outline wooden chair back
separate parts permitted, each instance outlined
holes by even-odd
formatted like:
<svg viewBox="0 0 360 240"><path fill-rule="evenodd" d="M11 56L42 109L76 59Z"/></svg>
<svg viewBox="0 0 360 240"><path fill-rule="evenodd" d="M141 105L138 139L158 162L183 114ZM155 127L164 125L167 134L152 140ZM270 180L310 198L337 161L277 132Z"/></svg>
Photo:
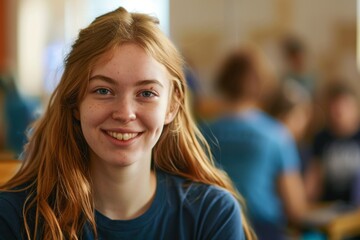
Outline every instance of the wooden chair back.
<svg viewBox="0 0 360 240"><path fill-rule="evenodd" d="M15 175L15 174L19 169L22 163L22 161L13 159L15 160L0 160L0 184L2 184L6 182L12 177Z"/></svg>

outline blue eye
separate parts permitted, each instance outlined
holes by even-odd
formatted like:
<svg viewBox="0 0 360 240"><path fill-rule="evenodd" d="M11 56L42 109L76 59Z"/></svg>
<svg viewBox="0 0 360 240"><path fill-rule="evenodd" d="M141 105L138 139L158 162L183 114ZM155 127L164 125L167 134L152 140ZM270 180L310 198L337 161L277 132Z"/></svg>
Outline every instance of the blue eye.
<svg viewBox="0 0 360 240"><path fill-rule="evenodd" d="M149 98L155 96L155 94L153 92L149 91L144 91L140 93L141 96L147 98Z"/></svg>
<svg viewBox="0 0 360 240"><path fill-rule="evenodd" d="M104 88L100 88L96 90L96 94L97 93L101 95L106 95L110 94L110 91L108 89Z"/></svg>

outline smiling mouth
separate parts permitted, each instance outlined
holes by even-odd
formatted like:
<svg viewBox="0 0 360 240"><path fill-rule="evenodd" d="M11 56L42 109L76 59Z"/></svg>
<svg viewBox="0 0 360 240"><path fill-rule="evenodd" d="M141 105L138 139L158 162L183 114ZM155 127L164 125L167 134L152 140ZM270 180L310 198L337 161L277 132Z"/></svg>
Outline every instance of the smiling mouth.
<svg viewBox="0 0 360 240"><path fill-rule="evenodd" d="M109 131L107 131L107 134L114 138L118 140L125 141L135 138L140 133L121 133Z"/></svg>

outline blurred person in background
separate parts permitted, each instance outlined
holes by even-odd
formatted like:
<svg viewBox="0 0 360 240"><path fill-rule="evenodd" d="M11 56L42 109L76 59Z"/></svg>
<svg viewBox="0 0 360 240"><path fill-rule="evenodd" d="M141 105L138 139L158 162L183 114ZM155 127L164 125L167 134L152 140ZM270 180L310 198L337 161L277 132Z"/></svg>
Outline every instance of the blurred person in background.
<svg viewBox="0 0 360 240"><path fill-rule="evenodd" d="M287 81L280 84L268 106L268 113L275 118L282 122L289 131L296 143L301 162L301 169L302 175L306 171L310 156L310 139L308 128L309 130L309 124L312 118L313 109L311 95L301 85L294 81Z"/></svg>
<svg viewBox="0 0 360 240"><path fill-rule="evenodd" d="M282 51L283 61L285 65L285 69L282 77L282 81L286 82L287 81L295 81L308 91L313 96L315 91L316 85L315 78L313 74L309 72L308 59L307 53L305 45L300 38L293 36L288 36L283 39L281 47Z"/></svg>
<svg viewBox="0 0 360 240"><path fill-rule="evenodd" d="M285 239L288 224L296 224L300 222L307 208L300 171L300 161L293 138L287 129L278 121L271 117L262 110L264 96L268 96L271 89L267 86L272 86L271 82L275 82L275 78L260 51L252 47L236 49L225 60L215 81L216 87L226 103L223 110L224 114L216 119L207 123L202 128L211 145L214 156L217 162L229 175L246 201L249 215L259 239Z"/></svg>
<svg viewBox="0 0 360 240"><path fill-rule="evenodd" d="M2 74L4 75L0 75L0 88L1 100L0 104L1 114L1 124L0 128L2 147L1 145L3 151L9 151L13 153L15 158L18 158L22 151L23 147L27 140L26 137L26 132L28 125L32 122L33 118L32 112L29 105L25 101L18 91L13 77L8 75Z"/></svg>
<svg viewBox="0 0 360 240"><path fill-rule="evenodd" d="M356 174L360 169L360 124L358 89L342 79L330 82L325 90L325 96L324 107L326 118L326 122L324 128L315 135L312 146L312 159L309 170L306 177L306 187L309 198L313 201L342 201L346 203L351 203L353 185L356 178Z"/></svg>

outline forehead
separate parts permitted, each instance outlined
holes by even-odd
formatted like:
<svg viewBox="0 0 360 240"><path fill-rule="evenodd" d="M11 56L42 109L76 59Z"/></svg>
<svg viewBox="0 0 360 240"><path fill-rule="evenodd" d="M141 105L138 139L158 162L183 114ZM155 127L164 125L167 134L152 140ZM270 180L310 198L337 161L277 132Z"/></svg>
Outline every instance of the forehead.
<svg viewBox="0 0 360 240"><path fill-rule="evenodd" d="M96 62L90 75L93 76L98 75L102 75L118 80L126 80L127 82L131 81L146 80L152 79L160 81L165 85L169 85L169 75L167 69L141 47L135 44L131 43L127 43L122 45L114 47L108 52L101 56L97 62Z"/></svg>

